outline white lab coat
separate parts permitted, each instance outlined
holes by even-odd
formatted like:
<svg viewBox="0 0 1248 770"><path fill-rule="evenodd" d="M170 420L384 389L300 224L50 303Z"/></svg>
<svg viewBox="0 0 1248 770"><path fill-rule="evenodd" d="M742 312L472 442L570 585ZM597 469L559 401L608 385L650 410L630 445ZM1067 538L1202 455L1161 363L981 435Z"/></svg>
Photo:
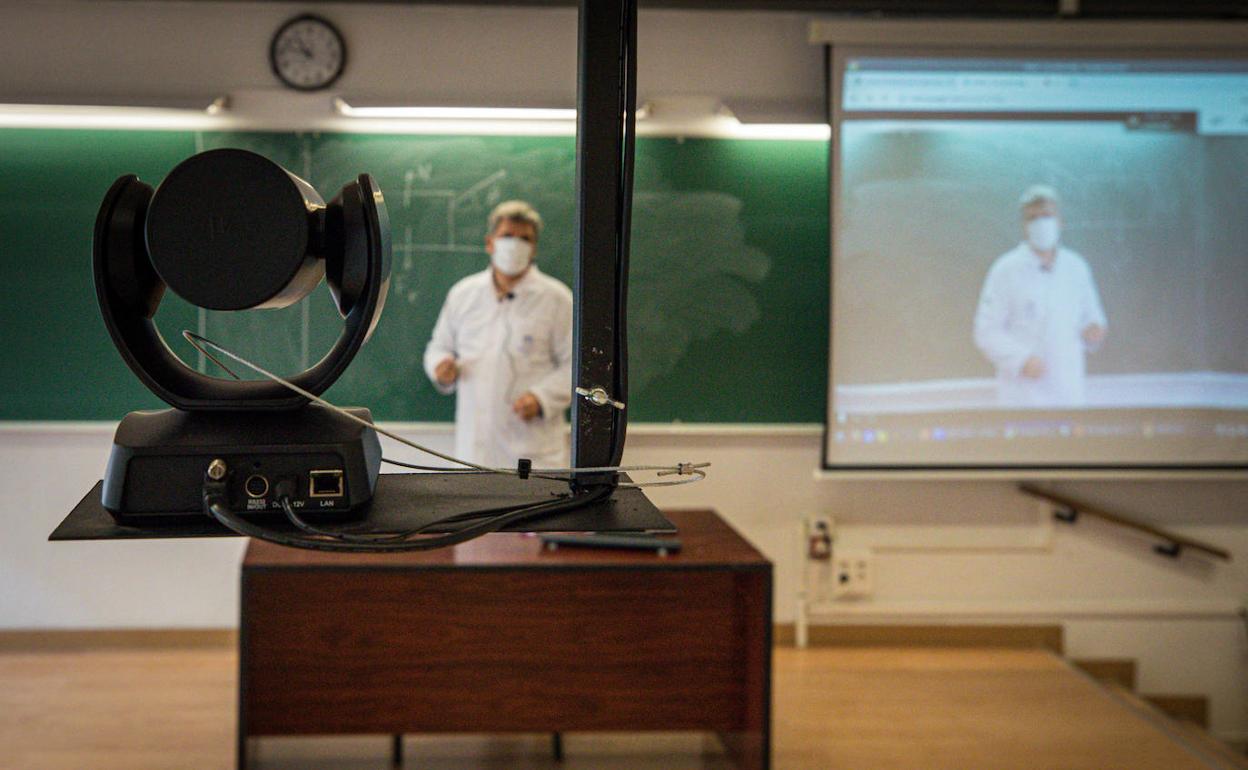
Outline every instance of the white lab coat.
<svg viewBox="0 0 1248 770"><path fill-rule="evenodd" d="M1085 354L1093 349L1084 343L1080 333L1091 323L1107 327L1106 317L1088 263L1076 252L1059 246L1053 264L1045 270L1040 259L1025 242L1020 244L995 260L984 282L974 320L974 342L996 368L999 404L1004 407L1043 408L1077 407L1085 404ZM1020 373L1025 362L1032 355L1043 359L1046 373L1038 379L1026 378Z"/></svg>
<svg viewBox="0 0 1248 770"><path fill-rule="evenodd" d="M535 264L514 287L509 297L498 298L490 268L457 281L448 294L423 357L424 369L440 393L456 393L455 456L491 467L514 467L519 458L530 458L535 468L569 466L567 424L564 414L572 398L572 292L562 282L541 273ZM512 403L525 392L532 392L542 406L542 414L526 422L513 412ZM448 356L454 356L460 369L458 380L448 388L438 384L434 374L437 364Z"/></svg>

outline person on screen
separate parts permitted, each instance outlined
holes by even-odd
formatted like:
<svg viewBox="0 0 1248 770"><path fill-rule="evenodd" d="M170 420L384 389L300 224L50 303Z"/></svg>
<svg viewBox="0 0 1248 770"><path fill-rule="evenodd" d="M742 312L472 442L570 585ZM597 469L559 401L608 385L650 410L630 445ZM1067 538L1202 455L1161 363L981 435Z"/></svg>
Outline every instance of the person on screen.
<svg viewBox="0 0 1248 770"><path fill-rule="evenodd" d="M974 343L996 369L999 405L1009 408L1057 408L1082 406L1085 402L1086 355L1097 350L1107 335L1107 321L1091 270L1083 257L1060 244L1061 220L1058 195L1052 187L1037 185L1028 188L1019 199L1024 241L995 260L985 278L974 320Z"/></svg>
<svg viewBox="0 0 1248 770"><path fill-rule="evenodd" d="M462 279L450 289L423 356L424 369L439 393L456 393L455 456L490 467L515 466L520 458L532 459L535 469L568 467L568 438L564 413L571 401L572 328L573 298L569 287L538 270L535 260L543 220L535 209L522 201L508 201L497 205L488 217L485 249L491 260L485 270Z"/></svg>

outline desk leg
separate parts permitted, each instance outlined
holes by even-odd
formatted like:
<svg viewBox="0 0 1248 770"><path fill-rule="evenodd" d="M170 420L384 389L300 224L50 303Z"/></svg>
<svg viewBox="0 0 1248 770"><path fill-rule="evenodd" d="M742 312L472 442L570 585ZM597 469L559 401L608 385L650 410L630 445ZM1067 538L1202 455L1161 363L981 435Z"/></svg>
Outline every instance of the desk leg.
<svg viewBox="0 0 1248 770"><path fill-rule="evenodd" d="M247 770L249 765L248 748L248 728L245 708L249 667L248 660L248 577L247 571L243 570L240 575L240 608L238 646L238 663L236 723L236 770Z"/></svg>
<svg viewBox="0 0 1248 770"><path fill-rule="evenodd" d="M716 734L720 742L738 770L770 770L770 761L768 743L768 737L757 733L732 733L720 732Z"/></svg>
<svg viewBox="0 0 1248 770"><path fill-rule="evenodd" d="M740 615L740 671L745 698L741 732L719 733L720 740L740 770L769 770L771 766L771 742L772 590L771 573L739 574L736 579L737 604Z"/></svg>

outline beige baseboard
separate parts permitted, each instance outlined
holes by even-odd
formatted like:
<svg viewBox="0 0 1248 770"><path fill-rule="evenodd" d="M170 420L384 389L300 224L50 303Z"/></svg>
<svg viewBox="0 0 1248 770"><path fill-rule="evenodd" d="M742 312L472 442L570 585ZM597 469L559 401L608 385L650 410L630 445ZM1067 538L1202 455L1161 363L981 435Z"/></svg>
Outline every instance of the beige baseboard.
<svg viewBox="0 0 1248 770"><path fill-rule="evenodd" d="M71 651L108 649L194 649L232 647L237 645L237 631L233 629L43 629L39 630L0 630L0 653Z"/></svg>
<svg viewBox="0 0 1248 770"><path fill-rule="evenodd" d="M889 625L811 625L807 633L811 646L893 646L1043 648L1061 654L1063 650L1062 627L1055 625ZM0 652L69 651L95 649L219 648L236 646L238 635L236 629L66 629L0 630ZM791 646L795 643L794 624L781 622L773 627L773 640L776 645Z"/></svg>
<svg viewBox="0 0 1248 770"><path fill-rule="evenodd" d="M1064 652L1063 630L1060 625L985 625L975 624L953 625L922 625L900 624L866 625L828 624L808 626L808 643L812 646L888 646L1040 648L1050 650L1060 655ZM795 643L794 624L776 624L773 631L774 644L790 646Z"/></svg>

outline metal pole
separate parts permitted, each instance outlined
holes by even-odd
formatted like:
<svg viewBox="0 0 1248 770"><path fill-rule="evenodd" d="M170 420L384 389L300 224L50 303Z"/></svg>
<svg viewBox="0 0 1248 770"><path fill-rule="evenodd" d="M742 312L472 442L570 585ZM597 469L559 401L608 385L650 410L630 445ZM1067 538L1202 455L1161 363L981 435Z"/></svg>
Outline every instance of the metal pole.
<svg viewBox="0 0 1248 770"><path fill-rule="evenodd" d="M573 287L575 295L573 385L583 393L598 391L614 402L627 403L626 292L632 176L632 136L635 125L635 62L636 0L581 0L578 33L577 155L576 178L576 230ZM572 460L576 468L619 465L623 448L627 409L575 394L572 406ZM578 479L580 484L615 483L615 474L598 474Z"/></svg>

